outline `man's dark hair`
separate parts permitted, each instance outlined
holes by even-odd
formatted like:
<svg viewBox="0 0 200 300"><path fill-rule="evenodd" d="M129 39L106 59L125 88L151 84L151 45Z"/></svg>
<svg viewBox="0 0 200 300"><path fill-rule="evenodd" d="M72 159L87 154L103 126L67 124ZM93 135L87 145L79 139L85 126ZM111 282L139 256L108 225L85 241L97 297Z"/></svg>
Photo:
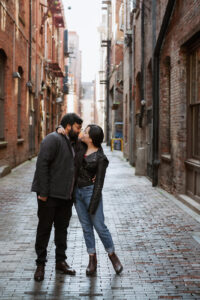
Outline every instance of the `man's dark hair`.
<svg viewBox="0 0 200 300"><path fill-rule="evenodd" d="M67 128L66 127L68 124L72 126L75 123L79 124L80 125L81 125L83 121L77 114L73 113L68 113L64 115L61 121L61 124L63 128Z"/></svg>
<svg viewBox="0 0 200 300"><path fill-rule="evenodd" d="M104 134L102 128L99 126L95 124L89 124L91 125L86 126L90 128L88 134L89 132L89 137L91 138L94 145L96 147L100 148L104 138Z"/></svg>

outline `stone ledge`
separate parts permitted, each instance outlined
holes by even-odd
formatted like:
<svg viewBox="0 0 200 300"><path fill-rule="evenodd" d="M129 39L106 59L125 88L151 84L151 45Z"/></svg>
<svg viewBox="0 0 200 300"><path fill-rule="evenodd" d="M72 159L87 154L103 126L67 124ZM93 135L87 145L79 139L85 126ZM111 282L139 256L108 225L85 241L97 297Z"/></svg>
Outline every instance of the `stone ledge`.
<svg viewBox="0 0 200 300"><path fill-rule="evenodd" d="M9 174L11 171L11 169L9 165L3 165L5 166L0 166L0 178L5 176Z"/></svg>
<svg viewBox="0 0 200 300"><path fill-rule="evenodd" d="M172 159L170 154L162 154L161 157L162 160L166 162L170 163Z"/></svg>
<svg viewBox="0 0 200 300"><path fill-rule="evenodd" d="M172 201L185 212L191 216L193 218L199 223L200 223L200 214L196 212L197 211L191 208L187 205L186 205L184 201L180 201L182 200L178 197L180 195L174 195L169 193L161 188L157 187L154 188L159 192L159 193L167 198ZM182 195L189 199L195 201L189 197L185 195ZM197 201L196 204L198 204Z"/></svg>
<svg viewBox="0 0 200 300"><path fill-rule="evenodd" d="M18 138L17 141L18 146L19 145L24 143L24 139L22 138Z"/></svg>
<svg viewBox="0 0 200 300"><path fill-rule="evenodd" d="M186 205L191 209L200 215L200 205L199 203L188 196L183 194L179 194L178 196L177 194L177 197L182 203Z"/></svg>
<svg viewBox="0 0 200 300"><path fill-rule="evenodd" d="M8 142L6 141L0 141L0 148L4 148L7 147Z"/></svg>
<svg viewBox="0 0 200 300"><path fill-rule="evenodd" d="M195 169L200 170L200 161L195 159L189 159L185 161L185 164L190 167L194 167Z"/></svg>

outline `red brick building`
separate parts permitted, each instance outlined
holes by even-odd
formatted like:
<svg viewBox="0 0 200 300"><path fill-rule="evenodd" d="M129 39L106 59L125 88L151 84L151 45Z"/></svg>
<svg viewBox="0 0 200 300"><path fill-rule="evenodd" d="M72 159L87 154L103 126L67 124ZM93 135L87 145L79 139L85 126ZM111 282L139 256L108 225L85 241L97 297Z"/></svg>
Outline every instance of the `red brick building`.
<svg viewBox="0 0 200 300"><path fill-rule="evenodd" d="M172 192L180 194L187 194L199 202L200 200L200 1L182 1L178 0L171 9L171 16L160 53L160 87L159 132L159 151L160 157L159 180L159 184Z"/></svg>
<svg viewBox="0 0 200 300"><path fill-rule="evenodd" d="M135 168L136 175L148 176L152 182L153 186L159 185L168 191L175 194L186 203L192 203L192 199L200 203L200 70L199 66L200 56L200 0L195 1L167 0L161 1L151 0L139 1L123 0L123 7L124 14L122 18L124 22L123 37L123 124L124 156ZM112 0L105 3L115 4L121 1ZM116 20L116 28L119 24L121 20ZM110 98L109 103L111 108L112 102ZM112 64L109 69L112 70Z"/></svg>
<svg viewBox="0 0 200 300"><path fill-rule="evenodd" d="M123 133L122 123L123 119L123 28L124 24L123 19L123 0L116 1L102 1L102 7L103 11L102 16L102 23L99 29L100 34L101 48L104 49L100 51L101 55L100 60L101 60L99 74L99 79L100 85L104 85L105 89L104 94L101 87L99 88L101 97L105 101L104 105L105 115L104 122L105 134L105 138L108 144L110 144L110 139L121 136ZM121 124L119 127L119 123Z"/></svg>
<svg viewBox="0 0 200 300"><path fill-rule="evenodd" d="M200 24L200 1L165 1L137 1L135 9L132 13L135 20L133 34L134 42L134 89L133 98L135 110L135 141L136 169L136 174L150 176L154 185L159 185L165 189L177 195L188 202L186 194L199 202L200 198L200 118L199 82Z"/></svg>
<svg viewBox="0 0 200 300"><path fill-rule="evenodd" d="M123 35L122 28L124 24L120 18L123 11L123 1L112 1L111 8L112 6L112 13L111 22L112 20L111 26L112 34L110 34L111 43L110 60L111 65L110 72L109 86L110 94L111 121L111 138L120 137L122 133L122 129L119 125L123 120L123 61Z"/></svg>
<svg viewBox="0 0 200 300"><path fill-rule="evenodd" d="M1 17L0 22L0 166L8 165L11 168L17 165L31 157L37 153L39 144L43 137L55 128L58 123L61 116L66 110L65 102L67 97L63 95L64 55L68 56L66 42L64 39L64 34L65 22L62 1L40 0L31 1L18 0L16 1L0 1L0 13Z"/></svg>

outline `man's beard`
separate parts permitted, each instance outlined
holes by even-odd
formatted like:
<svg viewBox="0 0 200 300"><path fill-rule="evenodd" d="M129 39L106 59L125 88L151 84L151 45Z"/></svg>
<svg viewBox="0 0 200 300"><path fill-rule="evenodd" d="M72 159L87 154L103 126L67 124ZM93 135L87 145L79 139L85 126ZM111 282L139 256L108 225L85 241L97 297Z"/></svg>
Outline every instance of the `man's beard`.
<svg viewBox="0 0 200 300"><path fill-rule="evenodd" d="M69 137L71 141L76 142L78 139L78 134L73 131L73 130L72 128L69 132Z"/></svg>

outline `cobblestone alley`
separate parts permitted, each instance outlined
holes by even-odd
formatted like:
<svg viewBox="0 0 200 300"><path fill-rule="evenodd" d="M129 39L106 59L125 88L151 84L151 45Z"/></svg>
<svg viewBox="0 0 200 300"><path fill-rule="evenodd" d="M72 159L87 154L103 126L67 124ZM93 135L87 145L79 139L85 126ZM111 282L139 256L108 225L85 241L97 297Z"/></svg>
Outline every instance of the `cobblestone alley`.
<svg viewBox="0 0 200 300"><path fill-rule="evenodd" d="M46 266L45 278L42 283L35 282L33 278L35 267L35 257L34 246L37 221L36 195L30 192L30 188L35 168L35 160L29 161L15 169L10 175L0 179L0 300L23 299L91 299L104 300L117 299L121 300L164 299L200 299L200 245L197 241L200 228L197 215L187 212L176 199L160 189L152 188L151 183L147 178L134 176L134 170L120 155L117 150L112 155L107 147L106 152L110 161L104 188L104 208L106 219L106 223L110 230L116 247L116 252L124 266L124 272L120 275L116 275L99 239L97 239L98 270L94 277L86 277L85 272L88 261L88 257L83 239L82 231L74 209L69 229L67 254L69 264L76 268L77 274L73 277L55 273L53 233L48 248L48 262Z"/></svg>

